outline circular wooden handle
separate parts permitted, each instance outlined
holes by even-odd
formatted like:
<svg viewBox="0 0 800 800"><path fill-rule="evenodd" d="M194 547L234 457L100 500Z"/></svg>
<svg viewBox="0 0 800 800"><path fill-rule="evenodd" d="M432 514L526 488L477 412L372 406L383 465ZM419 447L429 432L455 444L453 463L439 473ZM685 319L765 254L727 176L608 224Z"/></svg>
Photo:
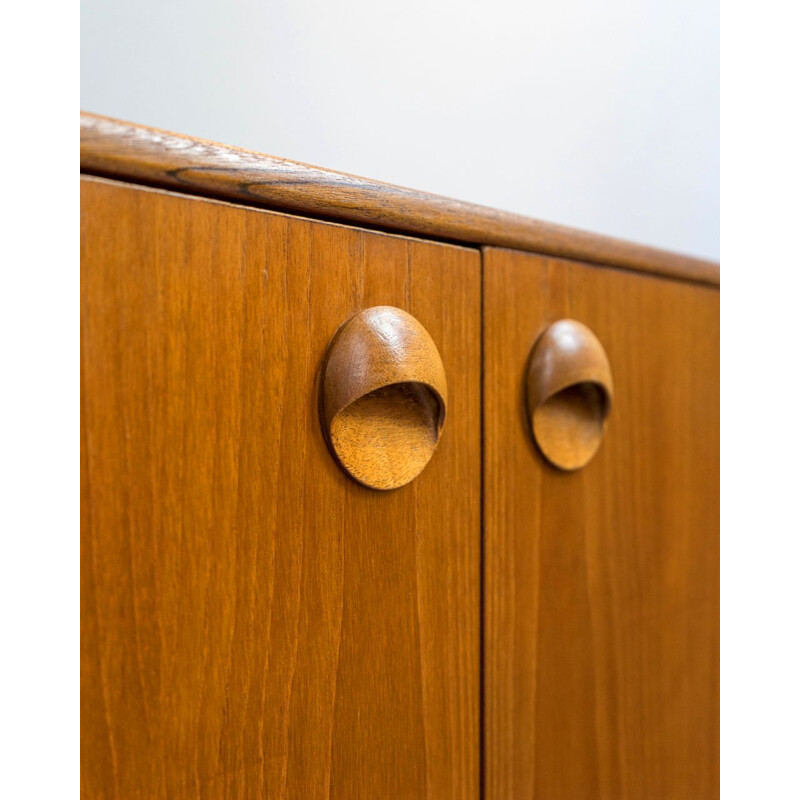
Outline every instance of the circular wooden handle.
<svg viewBox="0 0 800 800"><path fill-rule="evenodd" d="M329 447L344 470L362 485L381 490L395 489L408 483L424 469L436 448L445 419L447 387L444 369L438 350L424 327L408 312L389 306L376 306L360 312L340 327L329 345L321 375L321 409L322 425Z"/></svg>
<svg viewBox="0 0 800 800"><path fill-rule="evenodd" d="M610 411L613 397L613 385L610 365L603 346L591 330L577 320L563 319L548 327L534 345L527 377L527 407L533 436L544 457L553 465L565 470L574 470L585 466L599 449L604 433L606 419Z"/></svg>

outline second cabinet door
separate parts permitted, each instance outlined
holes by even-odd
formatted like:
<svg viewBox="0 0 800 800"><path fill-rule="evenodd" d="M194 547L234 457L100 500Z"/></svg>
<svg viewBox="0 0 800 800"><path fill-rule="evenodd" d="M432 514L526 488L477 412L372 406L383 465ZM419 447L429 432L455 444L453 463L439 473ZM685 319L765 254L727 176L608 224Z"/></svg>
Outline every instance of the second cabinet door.
<svg viewBox="0 0 800 800"><path fill-rule="evenodd" d="M484 307L485 353L485 795L488 800L529 797L606 799L707 798L718 796L719 398L719 292L714 288L504 250L485 251ZM549 324L565 318L582 322L594 332L609 357L615 394L603 444L587 466L574 472L562 472L547 464L531 438L524 389L532 345Z"/></svg>
<svg viewBox="0 0 800 800"><path fill-rule="evenodd" d="M479 778L480 460L480 256L478 251L363 231L87 177L82 182L82 796L87 798L278 797L387 797L476 798ZM319 424L317 380L326 347L340 324L363 307L396 305L417 317L440 351L449 387L446 422L439 446L427 468L411 483L391 493L365 489L343 474L327 450Z"/></svg>

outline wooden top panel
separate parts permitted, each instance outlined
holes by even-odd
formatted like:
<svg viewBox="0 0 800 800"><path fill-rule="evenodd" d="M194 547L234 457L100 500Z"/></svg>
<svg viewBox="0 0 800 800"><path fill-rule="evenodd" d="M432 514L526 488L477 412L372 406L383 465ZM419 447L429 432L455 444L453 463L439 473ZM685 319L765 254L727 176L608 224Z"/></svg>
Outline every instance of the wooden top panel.
<svg viewBox="0 0 800 800"><path fill-rule="evenodd" d="M498 246L597 263L719 286L719 264L455 200L208 141L81 112L81 171L330 219L457 242Z"/></svg>

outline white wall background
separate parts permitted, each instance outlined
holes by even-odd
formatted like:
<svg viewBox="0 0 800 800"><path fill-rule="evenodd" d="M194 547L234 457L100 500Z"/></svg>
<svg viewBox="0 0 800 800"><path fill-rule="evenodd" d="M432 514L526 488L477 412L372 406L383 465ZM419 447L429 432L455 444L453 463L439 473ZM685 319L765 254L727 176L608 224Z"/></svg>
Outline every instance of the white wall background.
<svg viewBox="0 0 800 800"><path fill-rule="evenodd" d="M719 10L717 0L529 0L395 0L82 0L81 99L82 109L193 135L713 259L719 258Z"/></svg>

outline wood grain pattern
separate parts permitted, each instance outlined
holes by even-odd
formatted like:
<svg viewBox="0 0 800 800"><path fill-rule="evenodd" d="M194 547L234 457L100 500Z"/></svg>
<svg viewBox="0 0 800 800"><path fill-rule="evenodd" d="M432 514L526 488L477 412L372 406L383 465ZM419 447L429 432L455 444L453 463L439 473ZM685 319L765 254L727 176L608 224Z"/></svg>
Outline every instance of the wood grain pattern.
<svg viewBox="0 0 800 800"><path fill-rule="evenodd" d="M714 289L490 248L484 253L485 441L484 642L485 798L698 799L718 796L719 730L719 512L719 294ZM530 347L547 325L562 317L580 320L597 334L609 357L614 377L614 406L599 453L583 470L567 474L550 467L538 452L529 433L523 389Z"/></svg>
<svg viewBox="0 0 800 800"><path fill-rule="evenodd" d="M348 473L365 486L382 490L399 488L412 480L425 468L437 447L446 414L447 384L444 366L435 344L420 322L403 310L389 306L377 306L359 312L338 330L326 354L321 373L321 413L325 434L334 455Z"/></svg>
<svg viewBox="0 0 800 800"><path fill-rule="evenodd" d="M719 264L492 209L232 147L94 115L81 113L81 171L311 215L458 242L500 246L610 265L706 283L719 284Z"/></svg>
<svg viewBox="0 0 800 800"><path fill-rule="evenodd" d="M84 798L240 797L244 798L387 797L476 798L478 793L480 458L480 265L479 253L88 178L82 180L82 794ZM362 307L385 304L406 308L430 331L451 378L447 428L427 469L414 482L392 493L371 492L350 480L331 458L320 430L316 380L325 349L338 325Z"/></svg>

